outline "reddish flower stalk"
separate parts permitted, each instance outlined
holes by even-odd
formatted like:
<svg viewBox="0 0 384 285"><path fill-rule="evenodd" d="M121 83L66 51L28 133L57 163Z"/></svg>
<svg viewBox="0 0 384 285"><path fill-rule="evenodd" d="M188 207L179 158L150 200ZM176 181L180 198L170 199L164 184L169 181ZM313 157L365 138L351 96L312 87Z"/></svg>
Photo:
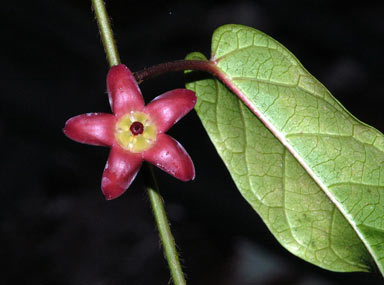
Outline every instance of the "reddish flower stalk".
<svg viewBox="0 0 384 285"><path fill-rule="evenodd" d="M194 180L195 172L193 163L187 152L176 140L165 134L165 132L192 109L196 102L195 92L185 89L176 89L165 93L157 97L145 106L143 97L136 81L129 69L124 65L120 64L111 68L107 77L107 85L110 104L114 114L96 113L90 113L79 115L68 120L63 130L68 137L78 142L94 145L112 147L103 175L101 188L107 200L117 198L126 191L136 176L141 166L143 160L150 162L166 172L183 181Z"/></svg>

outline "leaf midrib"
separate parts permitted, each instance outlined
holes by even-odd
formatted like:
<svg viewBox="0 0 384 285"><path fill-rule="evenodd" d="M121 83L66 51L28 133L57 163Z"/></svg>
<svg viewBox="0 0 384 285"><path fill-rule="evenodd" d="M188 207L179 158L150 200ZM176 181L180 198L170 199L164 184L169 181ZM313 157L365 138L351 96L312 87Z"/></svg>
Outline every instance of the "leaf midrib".
<svg viewBox="0 0 384 285"><path fill-rule="evenodd" d="M217 70L217 75L220 80L250 109L252 113L256 115L260 120L293 156L304 169L330 200L337 208L351 226L356 234L362 242L369 253L374 260L378 262L377 258L369 244L366 241L362 234L359 230L356 223L350 219L350 216L346 212L339 201L332 195L328 188L323 182L305 162L301 157L289 143L286 139L286 135L283 135L273 124L269 122L268 118L261 112L252 103L238 87L232 82L232 78L228 77L217 65L216 61L212 61L212 62ZM367 143L361 142L365 144Z"/></svg>

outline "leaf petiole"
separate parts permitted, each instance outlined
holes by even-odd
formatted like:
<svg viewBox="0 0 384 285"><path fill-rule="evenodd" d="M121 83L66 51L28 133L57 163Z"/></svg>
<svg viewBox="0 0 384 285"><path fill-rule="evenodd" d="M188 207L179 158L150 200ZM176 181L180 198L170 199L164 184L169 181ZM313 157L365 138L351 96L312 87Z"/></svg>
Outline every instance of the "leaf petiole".
<svg viewBox="0 0 384 285"><path fill-rule="evenodd" d="M208 60L177 60L175 61L163 63L146 68L140 71L134 73L135 78L139 84L148 79L164 74L171 72L183 71L188 70L202 71L207 72L220 78L219 73L217 68L213 62Z"/></svg>

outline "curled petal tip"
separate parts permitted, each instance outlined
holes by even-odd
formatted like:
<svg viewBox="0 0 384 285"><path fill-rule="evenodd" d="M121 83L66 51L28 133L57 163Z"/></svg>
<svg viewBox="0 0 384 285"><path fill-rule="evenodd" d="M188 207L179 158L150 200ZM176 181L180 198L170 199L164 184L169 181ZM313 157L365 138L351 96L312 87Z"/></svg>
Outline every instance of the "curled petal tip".
<svg viewBox="0 0 384 285"><path fill-rule="evenodd" d="M73 117L66 121L65 125L63 129L64 134L69 138L78 142L83 143L102 146L112 146L114 138L113 131L115 120L114 116L110 114L98 113L88 113Z"/></svg>
<svg viewBox="0 0 384 285"><path fill-rule="evenodd" d="M157 144L151 149L144 153L144 159L149 162L155 165L164 171L178 179L182 181L186 181L193 180L195 176L195 170L194 165L190 157L182 145L172 138L164 134L160 134L158 138Z"/></svg>
<svg viewBox="0 0 384 285"><path fill-rule="evenodd" d="M103 175L101 186L103 194L107 200L111 200L116 198L122 195L129 187L136 176L141 166L142 160L141 156L127 152L117 146L113 146L110 153L107 163L104 170Z"/></svg>
<svg viewBox="0 0 384 285"><path fill-rule="evenodd" d="M101 185L102 191L106 200L112 200L119 197L120 196L125 192L125 189L124 189L112 181L107 177L103 177L102 180L102 187Z"/></svg>
<svg viewBox="0 0 384 285"><path fill-rule="evenodd" d="M184 168L181 172L178 177L174 176L184 182L191 181L195 179L195 170L194 165L191 159L189 157L184 163Z"/></svg>
<svg viewBox="0 0 384 285"><path fill-rule="evenodd" d="M123 64L119 64L111 68L107 76L107 86L110 104L113 111L118 116L125 113L130 110L138 110L144 108L144 100L135 78L130 70Z"/></svg>
<svg viewBox="0 0 384 285"><path fill-rule="evenodd" d="M176 123L192 109L195 105L197 100L195 92L187 89L174 89L163 94L157 97L148 104L145 109L151 116L156 122L160 132L165 132L172 126Z"/></svg>

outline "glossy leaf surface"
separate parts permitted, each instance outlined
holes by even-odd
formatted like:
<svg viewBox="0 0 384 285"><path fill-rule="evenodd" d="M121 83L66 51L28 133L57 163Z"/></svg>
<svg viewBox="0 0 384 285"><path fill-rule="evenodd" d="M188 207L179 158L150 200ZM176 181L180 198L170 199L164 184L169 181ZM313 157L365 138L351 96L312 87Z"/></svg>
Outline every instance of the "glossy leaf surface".
<svg viewBox="0 0 384 285"><path fill-rule="evenodd" d="M262 32L241 25L225 25L216 30L213 36L211 60L217 68L221 82L213 78L199 79L187 83L187 87L195 91L198 99L195 109L217 150L223 160L242 195L257 212L280 243L292 253L318 266L335 271L371 271L376 266L384 272L384 137L380 132L356 119L335 99L323 85L314 78L286 48ZM206 59L202 54L192 53L186 59Z"/></svg>

